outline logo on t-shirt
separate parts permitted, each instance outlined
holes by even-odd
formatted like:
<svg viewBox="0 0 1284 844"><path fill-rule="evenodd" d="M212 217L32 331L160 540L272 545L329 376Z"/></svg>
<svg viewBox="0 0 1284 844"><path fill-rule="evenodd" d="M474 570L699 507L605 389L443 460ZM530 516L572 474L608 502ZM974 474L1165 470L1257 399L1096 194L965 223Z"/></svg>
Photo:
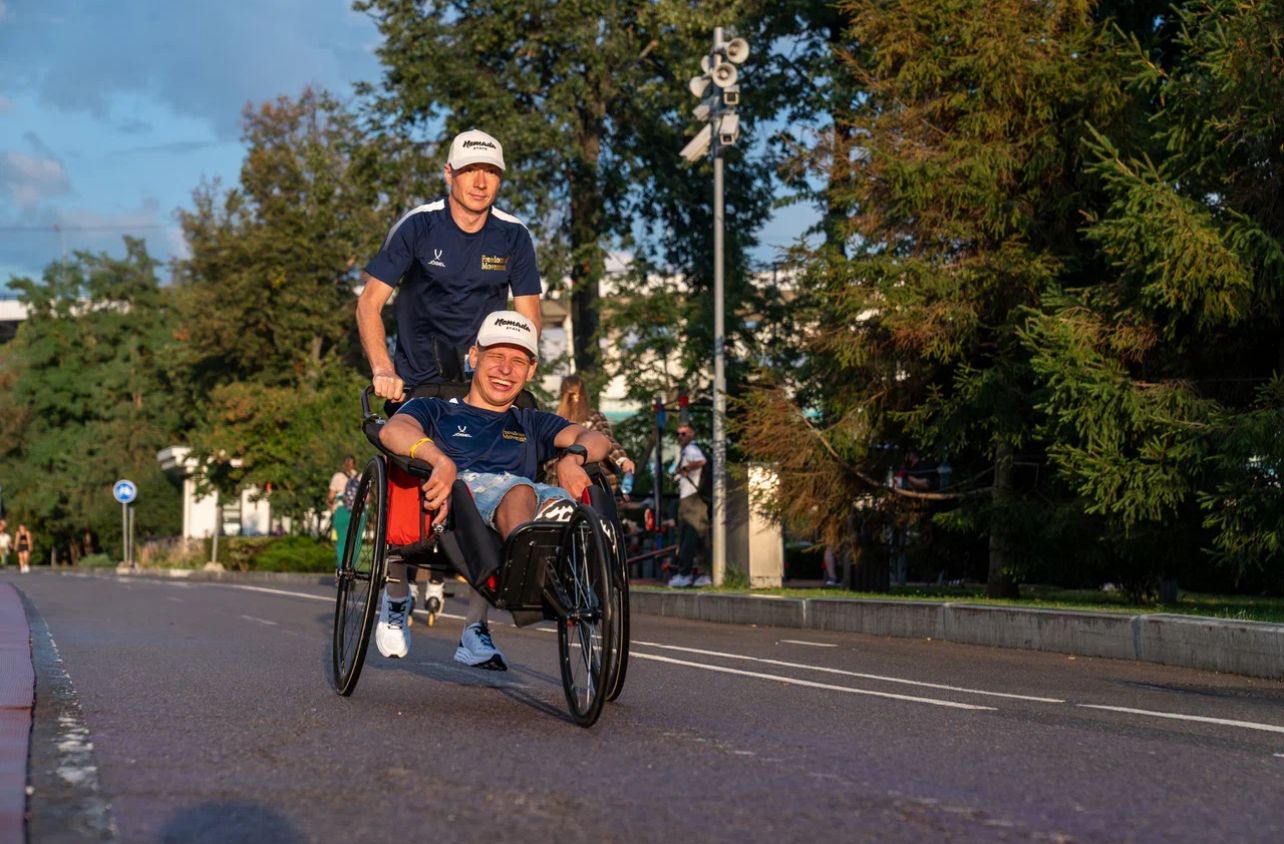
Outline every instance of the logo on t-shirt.
<svg viewBox="0 0 1284 844"><path fill-rule="evenodd" d="M508 256L491 256L483 254L481 257L481 271L507 271L509 262Z"/></svg>
<svg viewBox="0 0 1284 844"><path fill-rule="evenodd" d="M434 258L428 262L429 265L446 268L446 265L440 260L444 251L440 249L434 249Z"/></svg>
<svg viewBox="0 0 1284 844"><path fill-rule="evenodd" d="M525 443L527 439L525 432L504 430L502 432L502 437L507 440L512 440L521 443Z"/></svg>
<svg viewBox="0 0 1284 844"><path fill-rule="evenodd" d="M456 433L451 436L456 437L472 438L471 434L467 433L467 425L458 425Z"/></svg>

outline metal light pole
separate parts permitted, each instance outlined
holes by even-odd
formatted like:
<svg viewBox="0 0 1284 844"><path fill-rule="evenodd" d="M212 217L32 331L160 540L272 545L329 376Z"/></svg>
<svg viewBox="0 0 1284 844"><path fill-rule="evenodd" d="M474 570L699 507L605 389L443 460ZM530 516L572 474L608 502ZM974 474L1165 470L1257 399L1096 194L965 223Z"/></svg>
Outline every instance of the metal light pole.
<svg viewBox="0 0 1284 844"><path fill-rule="evenodd" d="M721 586L725 579L727 557L726 552L726 483L725 466L726 448L724 424L726 402L724 312L725 295L724 282L724 165L719 134L716 130L712 133L714 178L714 374L713 397L713 473L712 578L715 586ZM722 42L723 29L719 27L714 30L713 53L716 57Z"/></svg>
<svg viewBox="0 0 1284 844"><path fill-rule="evenodd" d="M712 153L714 172L714 373L713 396L713 474L712 579L715 585L723 584L726 572L726 449L725 426L726 396L725 359L724 194L724 171L723 148L735 145L739 135L739 121L736 112L740 94L736 65L743 63L749 55L748 43L739 38L725 41L723 27L715 27L713 37L712 52L702 62L703 75L690 80L689 88L697 98L704 98L695 111L696 117L707 123L680 154L689 162L699 161L708 153Z"/></svg>

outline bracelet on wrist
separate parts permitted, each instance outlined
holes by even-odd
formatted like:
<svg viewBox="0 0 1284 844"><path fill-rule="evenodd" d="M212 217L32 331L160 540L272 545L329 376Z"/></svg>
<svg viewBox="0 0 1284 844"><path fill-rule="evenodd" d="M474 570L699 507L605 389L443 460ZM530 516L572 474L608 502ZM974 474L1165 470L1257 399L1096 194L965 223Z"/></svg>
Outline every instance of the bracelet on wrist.
<svg viewBox="0 0 1284 844"><path fill-rule="evenodd" d="M415 459L416 451L418 448L426 443L431 443L433 442L431 438L425 436L413 443L409 449L408 455L411 460Z"/></svg>

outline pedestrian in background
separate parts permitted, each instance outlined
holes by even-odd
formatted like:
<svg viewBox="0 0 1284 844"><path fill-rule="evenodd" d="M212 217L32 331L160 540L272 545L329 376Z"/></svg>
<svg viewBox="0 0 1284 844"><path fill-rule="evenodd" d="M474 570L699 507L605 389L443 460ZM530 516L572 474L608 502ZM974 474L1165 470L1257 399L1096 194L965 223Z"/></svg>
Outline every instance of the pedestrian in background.
<svg viewBox="0 0 1284 844"><path fill-rule="evenodd" d="M709 586L712 582L706 573L695 577L695 563L704 561L709 527L708 506L699 492L702 475L707 469L705 455L695 443L695 430L689 423L684 422L678 426L677 436L680 449L670 472L675 476L679 487L678 528L679 532L678 573L668 582L670 587Z"/></svg>
<svg viewBox="0 0 1284 844"><path fill-rule="evenodd" d="M331 523L336 537L336 564L341 566L343 550L350 520L350 506L345 506L345 493L350 482L357 481L356 462L354 455L348 455L343 458L340 470L332 476L329 486L329 504L331 512Z"/></svg>
<svg viewBox="0 0 1284 844"><path fill-rule="evenodd" d="M34 546L34 541L32 535L28 530L24 523L20 523L14 537L14 541L21 572L24 573L29 572L29 568L30 554Z"/></svg>
<svg viewBox="0 0 1284 844"><path fill-rule="evenodd" d="M580 376L572 374L564 376L561 383L559 401L556 413L564 419L590 430L600 432L610 440L611 450L608 457L621 473L632 475L637 467L614 436L612 427L605 415L593 407L583 380ZM544 465L545 478L555 478L557 459L552 459ZM612 474L608 473L612 488L617 489L619 480Z"/></svg>
<svg viewBox="0 0 1284 844"><path fill-rule="evenodd" d="M6 520L0 518L0 568L7 568L8 564L8 558L12 545L12 538L8 532Z"/></svg>

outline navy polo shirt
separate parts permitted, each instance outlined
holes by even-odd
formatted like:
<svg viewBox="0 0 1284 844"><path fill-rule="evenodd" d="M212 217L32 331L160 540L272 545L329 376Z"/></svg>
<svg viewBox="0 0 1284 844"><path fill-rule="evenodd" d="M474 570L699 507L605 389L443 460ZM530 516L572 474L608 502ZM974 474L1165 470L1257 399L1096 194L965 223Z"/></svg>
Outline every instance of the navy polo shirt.
<svg viewBox="0 0 1284 844"><path fill-rule="evenodd" d="M455 464L458 470L499 474L509 473L533 480L540 464L556 455L555 438L570 422L554 413L513 407L502 413L472 406L460 401L449 401L437 398L415 398L404 403L396 413L409 415L418 421L427 435Z"/></svg>
<svg viewBox="0 0 1284 844"><path fill-rule="evenodd" d="M449 347L466 348L472 345L485 315L506 308L510 292L512 296L539 295L542 291L532 238L518 218L492 207L482 230L466 234L454 223L444 198L409 211L392 228L379 252L365 268L368 275L399 288L395 306L397 333L394 365L397 373L410 387L442 379L433 350L433 337Z"/></svg>

